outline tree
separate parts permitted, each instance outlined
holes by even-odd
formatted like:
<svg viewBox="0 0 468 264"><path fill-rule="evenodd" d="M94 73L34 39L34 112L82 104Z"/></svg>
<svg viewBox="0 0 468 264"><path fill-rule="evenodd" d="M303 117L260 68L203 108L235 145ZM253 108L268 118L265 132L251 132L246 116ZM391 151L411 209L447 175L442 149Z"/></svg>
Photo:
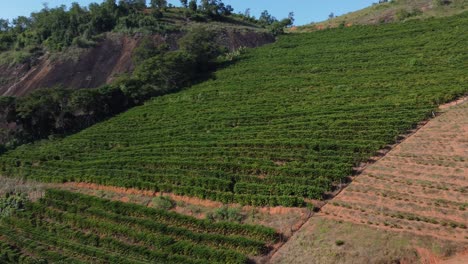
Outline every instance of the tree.
<svg viewBox="0 0 468 264"><path fill-rule="evenodd" d="M18 33L20 33L26 30L31 24L31 19L28 18L24 16L20 16L14 19L13 20L13 26L14 30Z"/></svg>
<svg viewBox="0 0 468 264"><path fill-rule="evenodd" d="M148 87L154 90L149 92L152 96L164 94L168 92L177 90L189 84L195 74L195 60L193 55L181 50L182 51L174 51L163 54L157 55L145 61L136 68L134 74L135 78L141 83L148 85L146 88L148 91ZM140 90L141 85L136 87Z"/></svg>
<svg viewBox="0 0 468 264"><path fill-rule="evenodd" d="M328 19L333 19L335 16L333 12L331 12L328 17L330 18Z"/></svg>
<svg viewBox="0 0 468 264"><path fill-rule="evenodd" d="M60 88L54 88L50 89L44 89L36 90L28 96L20 98L17 103L17 113L18 123L21 123L24 130L34 139L44 138L51 134L64 131L65 123L65 118L68 113L67 108L67 103L71 90L68 90Z"/></svg>
<svg viewBox="0 0 468 264"><path fill-rule="evenodd" d="M197 0L190 0L189 5L189 9L194 12L197 12L198 7L197 6Z"/></svg>
<svg viewBox="0 0 468 264"><path fill-rule="evenodd" d="M119 5L119 7L128 13L132 13L137 11L141 11L145 9L146 7L146 0L120 0Z"/></svg>
<svg viewBox="0 0 468 264"><path fill-rule="evenodd" d="M218 1L216 0L201 0L201 3L200 8L202 12L209 16L214 17L219 15L218 10Z"/></svg>
<svg viewBox="0 0 468 264"><path fill-rule="evenodd" d="M251 16L251 9L249 8L247 8L244 13L244 15L246 18L250 18Z"/></svg>
<svg viewBox="0 0 468 264"><path fill-rule="evenodd" d="M195 60L197 63L199 72L206 72L209 65L216 57L220 55L220 47L212 40L216 37L214 32L208 30L204 27L199 26L194 28L183 37L179 41L180 49L194 56Z"/></svg>
<svg viewBox="0 0 468 264"><path fill-rule="evenodd" d="M231 15L234 10L231 5L227 5L227 6L220 0L201 0L200 10L208 16L209 16L213 18L219 18L220 16L224 16Z"/></svg>
<svg viewBox="0 0 468 264"><path fill-rule="evenodd" d="M260 23L264 25L269 25L274 24L272 23L279 21L276 18L269 14L270 13L266 10L264 10L261 14L259 20Z"/></svg>
<svg viewBox="0 0 468 264"><path fill-rule="evenodd" d="M200 7L201 10L204 11L208 9L209 9L210 1L211 0L201 0Z"/></svg>
<svg viewBox="0 0 468 264"><path fill-rule="evenodd" d="M284 28L285 28L292 25L292 20L288 18L285 18L284 20L278 21L273 22L272 24L268 26L268 28L273 35L279 35L284 33Z"/></svg>
<svg viewBox="0 0 468 264"><path fill-rule="evenodd" d="M121 5L117 6L113 0L107 0L100 5L93 3L89 5L90 20L88 30L85 35L88 37L95 34L112 30L116 25L119 14L126 14L130 11Z"/></svg>
<svg viewBox="0 0 468 264"><path fill-rule="evenodd" d="M188 6L188 0L180 0L181 4L184 8L187 8Z"/></svg>
<svg viewBox="0 0 468 264"><path fill-rule="evenodd" d="M230 5L226 5L226 6L222 8L222 15L227 16L233 15L231 14L234 12L234 8Z"/></svg>
<svg viewBox="0 0 468 264"><path fill-rule="evenodd" d="M452 4L451 3L451 1L447 0L433 0L433 5L438 7L448 5Z"/></svg>
<svg viewBox="0 0 468 264"><path fill-rule="evenodd" d="M295 17L294 12L290 12L288 15L288 18L291 22L291 24L289 25L293 25L295 21L294 15Z"/></svg>
<svg viewBox="0 0 468 264"><path fill-rule="evenodd" d="M86 24L90 21L90 17L88 12L77 3L72 3L72 5L68 12L69 18L69 30L73 36L74 38L82 33L83 29L82 25Z"/></svg>
<svg viewBox="0 0 468 264"><path fill-rule="evenodd" d="M0 19L0 31L8 31L10 27L10 25L9 20L5 19Z"/></svg>
<svg viewBox="0 0 468 264"><path fill-rule="evenodd" d="M167 0L151 0L151 7L157 9L163 9L167 7Z"/></svg>
<svg viewBox="0 0 468 264"><path fill-rule="evenodd" d="M132 57L135 64L136 65L137 65L150 58L155 56L166 52L169 51L169 45L165 44L156 45L155 41L153 41L151 37L145 37L140 43L138 47L133 51Z"/></svg>

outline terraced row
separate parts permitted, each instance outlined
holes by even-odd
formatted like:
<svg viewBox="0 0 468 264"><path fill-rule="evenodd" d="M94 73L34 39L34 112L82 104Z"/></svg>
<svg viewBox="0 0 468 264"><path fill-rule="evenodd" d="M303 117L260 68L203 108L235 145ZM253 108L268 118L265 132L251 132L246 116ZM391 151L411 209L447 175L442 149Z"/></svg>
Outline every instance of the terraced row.
<svg viewBox="0 0 468 264"><path fill-rule="evenodd" d="M437 105L468 92L466 68L466 44L468 40L468 13L454 17L380 26L355 27L322 31L309 34L291 34L280 38L277 43L246 52L239 62L217 72L215 78L178 93L159 98L65 139L46 141L21 147L0 157L1 174L49 182L76 181L168 192L224 202L266 206L300 206L310 199L319 199L345 177L352 173L352 168L370 157L421 121L430 116Z"/></svg>
<svg viewBox="0 0 468 264"><path fill-rule="evenodd" d="M468 206L468 183L467 179L468 157L468 101L450 109L427 124L395 148L384 157L366 169L349 186L321 210L325 217L345 221L371 225L378 228L392 229L464 243L468 240L468 214L466 210Z"/></svg>
<svg viewBox="0 0 468 264"><path fill-rule="evenodd" d="M26 209L11 216L0 220L0 261L4 256L6 264L28 259L42 259L54 263L67 261L73 263L241 263L249 262L247 255L260 255L266 253L279 236L273 229L260 226L251 226L225 222L213 222L198 219L163 210L158 210L137 205L111 201L61 190L48 190L45 197L38 202L28 204Z"/></svg>

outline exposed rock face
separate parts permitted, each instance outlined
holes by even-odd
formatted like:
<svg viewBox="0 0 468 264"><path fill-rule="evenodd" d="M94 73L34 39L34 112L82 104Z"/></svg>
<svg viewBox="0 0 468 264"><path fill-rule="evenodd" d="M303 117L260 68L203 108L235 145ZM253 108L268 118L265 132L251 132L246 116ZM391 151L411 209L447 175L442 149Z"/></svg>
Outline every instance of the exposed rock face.
<svg viewBox="0 0 468 264"><path fill-rule="evenodd" d="M82 50L73 58L66 53L63 58L53 59L46 55L35 61L13 66L5 65L0 65L0 96L23 96L36 89L50 87L59 86L70 88L95 88L110 82L120 74L131 72L135 68L132 59L132 52L142 40L142 36L133 36L108 34L106 38L94 47ZM275 38L267 33L248 31L242 32L234 30L226 30L219 33L216 41L232 50L242 47L255 47L274 42ZM173 49L177 49L177 41L183 34L169 34L164 36L158 35L153 36L154 43L167 43Z"/></svg>

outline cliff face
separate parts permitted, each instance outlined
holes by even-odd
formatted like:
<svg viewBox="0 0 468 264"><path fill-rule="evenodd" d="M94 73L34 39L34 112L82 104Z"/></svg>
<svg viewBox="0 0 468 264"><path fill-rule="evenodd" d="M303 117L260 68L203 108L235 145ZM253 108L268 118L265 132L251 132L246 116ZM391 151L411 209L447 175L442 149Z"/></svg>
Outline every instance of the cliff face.
<svg viewBox="0 0 468 264"><path fill-rule="evenodd" d="M108 34L101 42L94 47L82 50L72 58L65 52L63 57L53 59L46 55L40 58L33 63L29 62L19 65L0 65L0 96L22 96L40 88L59 86L70 88L95 88L110 82L120 74L131 72L134 67L131 55L142 39L142 36L131 36ZM232 50L236 49L242 46L249 47L256 47L273 42L275 38L269 34L251 31L243 32L232 30L226 30L219 33L216 41ZM173 49L177 49L177 40L182 34L170 34L165 36L157 35L152 36L155 43L166 43Z"/></svg>

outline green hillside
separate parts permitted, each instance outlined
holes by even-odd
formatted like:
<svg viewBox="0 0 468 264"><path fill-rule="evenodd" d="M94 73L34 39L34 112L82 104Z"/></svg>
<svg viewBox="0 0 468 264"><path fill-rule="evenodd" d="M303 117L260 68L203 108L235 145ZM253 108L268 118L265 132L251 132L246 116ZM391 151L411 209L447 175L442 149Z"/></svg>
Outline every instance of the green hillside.
<svg viewBox="0 0 468 264"><path fill-rule="evenodd" d="M296 28L295 31L302 32L308 32L326 28L334 28L343 25L347 26L354 25L364 25L388 23L418 19L425 19L429 18L450 16L464 12L468 9L468 0L390 0L386 3L374 4L372 6L353 12L338 16L322 22L314 23Z"/></svg>
<svg viewBox="0 0 468 264"><path fill-rule="evenodd" d="M181 92L161 97L65 139L41 142L20 147L1 156L0 165L3 174L49 182L79 181L168 192L231 203L296 206L303 204L303 199L321 199L324 193L331 190L333 185L352 173L352 167L367 159L420 121L428 117L438 104L451 100L468 92L467 60L466 45L468 41L468 12L454 17L379 26L360 26L322 31L309 34L292 34L280 37L277 43L248 51L239 62L217 72L215 78Z"/></svg>
<svg viewBox="0 0 468 264"><path fill-rule="evenodd" d="M257 226L250 226L231 223L216 223L182 215L164 210L157 210L138 205L110 201L94 197L56 190L48 190L46 196L37 202L27 204L25 210L17 213L0 221L0 263L7 263L195 263L248 263L247 253L254 255L263 253L267 248L265 242L272 243L279 237L273 229Z"/></svg>

